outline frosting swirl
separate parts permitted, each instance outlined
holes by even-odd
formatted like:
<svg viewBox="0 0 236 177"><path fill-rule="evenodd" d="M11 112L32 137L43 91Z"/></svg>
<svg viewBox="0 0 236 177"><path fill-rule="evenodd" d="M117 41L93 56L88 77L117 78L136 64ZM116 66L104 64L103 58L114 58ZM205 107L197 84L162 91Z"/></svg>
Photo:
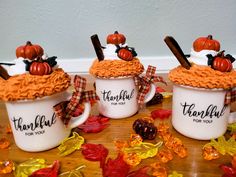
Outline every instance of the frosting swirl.
<svg viewBox="0 0 236 177"><path fill-rule="evenodd" d="M170 80L176 84L189 86L201 88L205 88L212 89L216 88L229 89L235 87L236 87L236 73L235 69L230 72L222 72L215 70L208 66L207 66L192 64L192 67L188 70L182 67L183 66L177 66L179 67L173 69L170 71L168 76Z"/></svg>
<svg viewBox="0 0 236 177"><path fill-rule="evenodd" d="M41 76L33 75L27 73L19 75L15 75L11 77L7 80L0 78L0 100L7 101L12 101L29 99L33 99L40 98L45 96L49 96L53 94L58 93L67 89L70 85L70 76L61 69L59 68L53 71L50 75L45 75Z"/></svg>

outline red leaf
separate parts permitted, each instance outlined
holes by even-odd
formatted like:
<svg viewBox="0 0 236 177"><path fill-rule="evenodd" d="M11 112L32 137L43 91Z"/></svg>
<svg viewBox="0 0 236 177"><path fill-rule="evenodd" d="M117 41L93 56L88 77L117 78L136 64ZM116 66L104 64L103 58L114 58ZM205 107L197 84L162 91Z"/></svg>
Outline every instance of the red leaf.
<svg viewBox="0 0 236 177"><path fill-rule="evenodd" d="M80 129L84 132L87 133L96 133L101 131L106 128L109 124L107 123L109 120L109 118L98 116L90 116L87 120L86 122L79 126L77 127Z"/></svg>
<svg viewBox="0 0 236 177"><path fill-rule="evenodd" d="M90 161L100 161L100 166L103 167L105 162L105 160L108 155L108 149L103 146L104 145L98 144L93 144L87 143L82 146L82 153L84 157L84 158Z"/></svg>
<svg viewBox="0 0 236 177"><path fill-rule="evenodd" d="M45 168L40 169L32 173L29 177L56 177L58 176L58 172L60 167L59 161L57 160L56 160L51 167Z"/></svg>
<svg viewBox="0 0 236 177"><path fill-rule="evenodd" d="M113 160L109 158L103 168L103 177L127 177L128 173L130 169L130 166L124 162L126 161L123 160L123 156L119 154L117 158Z"/></svg>
<svg viewBox="0 0 236 177"><path fill-rule="evenodd" d="M156 91L157 93L166 92L166 90L160 87L156 87Z"/></svg>
<svg viewBox="0 0 236 177"><path fill-rule="evenodd" d="M228 177L236 177L236 169L235 169L231 166L223 165L223 164L219 166L223 172L224 172L227 177L228 174Z"/></svg>
<svg viewBox="0 0 236 177"><path fill-rule="evenodd" d="M170 118L168 117L172 114L172 110L158 109L151 112L151 117L154 119L158 118L163 119Z"/></svg>

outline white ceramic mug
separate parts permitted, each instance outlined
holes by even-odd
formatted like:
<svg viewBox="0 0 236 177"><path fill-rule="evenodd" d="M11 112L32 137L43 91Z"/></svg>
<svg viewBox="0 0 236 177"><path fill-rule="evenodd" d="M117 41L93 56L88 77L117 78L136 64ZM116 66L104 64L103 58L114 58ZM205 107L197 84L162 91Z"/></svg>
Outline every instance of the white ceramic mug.
<svg viewBox="0 0 236 177"><path fill-rule="evenodd" d="M235 121L234 114L230 113L230 105L224 105L225 96L228 90L218 89L211 89L197 88L185 86L177 85L174 84L173 87L172 113L172 124L175 129L180 133L186 136L194 139L203 140L209 140L213 138L217 138L222 135L226 132L228 123L231 123Z"/></svg>
<svg viewBox="0 0 236 177"><path fill-rule="evenodd" d="M47 150L53 148L57 146L66 138L70 135L71 129L85 122L89 116L90 111L91 107L90 103L86 102L85 105L85 109L82 115L72 118L66 127L60 118L56 118L53 108L53 106L57 104L62 101L66 101L72 95L66 91L60 93L33 100L24 100L20 101L6 102L6 106L10 123L13 133L15 142L17 146L21 149L25 151L34 152Z"/></svg>
<svg viewBox="0 0 236 177"><path fill-rule="evenodd" d="M134 78L132 77L121 77L119 78L109 78L111 79L96 78L95 82L96 84L96 93L100 99L98 103L98 109L101 114L107 117L117 119L129 117L133 115L138 112L139 106L137 101L138 89L136 85L135 86ZM151 84L150 90L146 96L144 101L145 103L151 100L154 95L155 95L155 85Z"/></svg>

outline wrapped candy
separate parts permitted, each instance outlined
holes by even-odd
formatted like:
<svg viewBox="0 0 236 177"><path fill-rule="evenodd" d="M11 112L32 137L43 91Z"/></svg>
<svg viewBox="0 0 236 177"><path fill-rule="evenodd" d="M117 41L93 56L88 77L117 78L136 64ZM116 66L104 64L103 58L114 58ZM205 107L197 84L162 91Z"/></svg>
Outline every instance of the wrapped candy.
<svg viewBox="0 0 236 177"><path fill-rule="evenodd" d="M76 150L80 149L82 145L84 142L84 138L77 133L75 132L73 132L73 136L69 137L64 140L63 141L58 148L60 152L60 156L64 156L68 155L72 153Z"/></svg>

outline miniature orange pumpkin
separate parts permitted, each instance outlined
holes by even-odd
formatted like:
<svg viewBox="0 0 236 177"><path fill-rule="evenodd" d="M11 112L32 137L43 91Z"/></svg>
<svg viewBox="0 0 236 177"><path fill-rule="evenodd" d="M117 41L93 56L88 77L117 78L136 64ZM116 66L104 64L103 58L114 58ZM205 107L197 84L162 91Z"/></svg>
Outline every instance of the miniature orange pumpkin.
<svg viewBox="0 0 236 177"><path fill-rule="evenodd" d="M16 50L16 56L17 58L21 57L23 58L32 60L38 57L40 57L44 54L44 50L43 49L40 45L34 44L33 44L29 41L27 41L26 45L19 46Z"/></svg>
<svg viewBox="0 0 236 177"><path fill-rule="evenodd" d="M202 50L210 50L219 51L220 49L220 43L216 40L213 39L212 35L208 35L207 37L200 37L196 39L193 43L193 49L197 52L201 51Z"/></svg>
<svg viewBox="0 0 236 177"><path fill-rule="evenodd" d="M35 75L47 75L51 73L52 72L52 68L51 67L47 62L43 61L33 61L30 66L29 70L30 74Z"/></svg>
<svg viewBox="0 0 236 177"><path fill-rule="evenodd" d="M212 64L212 68L219 71L223 72L227 72L231 71L233 67L232 64L232 63L228 57L227 59L224 55L224 52L221 52L220 55L216 56Z"/></svg>
<svg viewBox="0 0 236 177"><path fill-rule="evenodd" d="M126 39L124 35L120 33L117 32L119 31L115 31L114 34L109 34L107 37L107 44L112 44L116 45L123 44L126 42Z"/></svg>
<svg viewBox="0 0 236 177"><path fill-rule="evenodd" d="M126 61L131 61L133 59L133 55L132 52L125 48L123 48L119 50L118 53L118 57Z"/></svg>

